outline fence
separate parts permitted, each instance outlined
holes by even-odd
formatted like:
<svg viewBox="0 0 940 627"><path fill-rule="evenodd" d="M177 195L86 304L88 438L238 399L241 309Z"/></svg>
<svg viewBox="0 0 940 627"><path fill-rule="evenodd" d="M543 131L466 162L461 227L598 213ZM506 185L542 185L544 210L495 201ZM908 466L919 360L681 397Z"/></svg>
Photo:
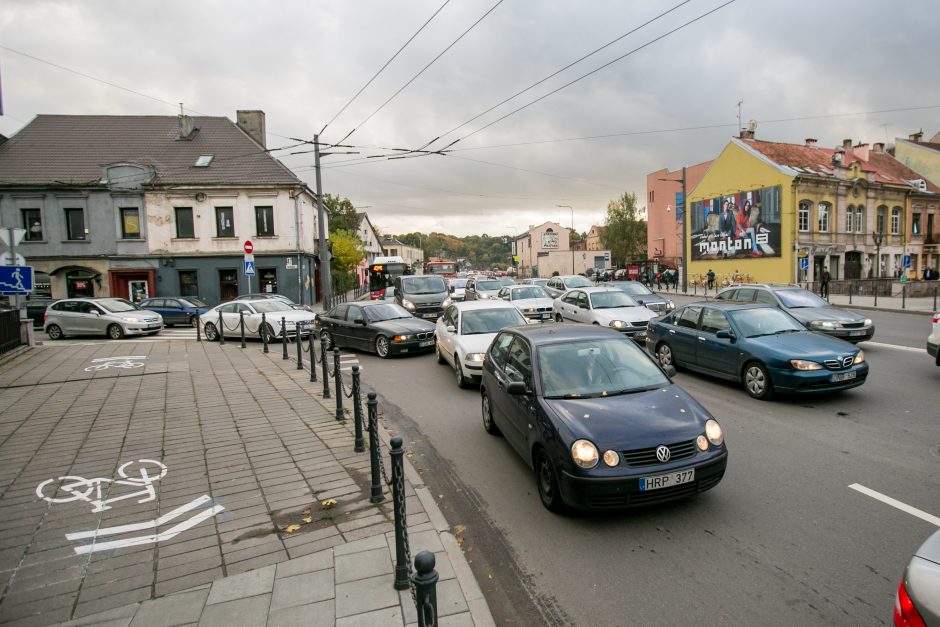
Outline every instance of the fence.
<svg viewBox="0 0 940 627"><path fill-rule="evenodd" d="M0 311L0 355L4 354L18 347L21 343L20 314L18 310L10 310L6 311Z"/></svg>

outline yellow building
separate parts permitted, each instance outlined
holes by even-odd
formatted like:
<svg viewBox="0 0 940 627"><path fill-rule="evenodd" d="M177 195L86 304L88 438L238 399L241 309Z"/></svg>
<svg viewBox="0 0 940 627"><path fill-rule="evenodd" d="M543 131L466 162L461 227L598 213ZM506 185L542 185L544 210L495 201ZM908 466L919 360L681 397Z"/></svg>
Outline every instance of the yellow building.
<svg viewBox="0 0 940 627"><path fill-rule="evenodd" d="M689 195L686 246L690 281L701 280L710 269L716 273L719 285L736 277L741 281L788 283L818 280L823 268L828 268L833 279L855 279L899 275L910 244L907 226L912 202L936 202L940 189L886 153L883 145L852 144L849 139L836 149L819 148L813 138L800 145L755 140L750 130L730 142ZM871 235L881 233L880 246Z"/></svg>

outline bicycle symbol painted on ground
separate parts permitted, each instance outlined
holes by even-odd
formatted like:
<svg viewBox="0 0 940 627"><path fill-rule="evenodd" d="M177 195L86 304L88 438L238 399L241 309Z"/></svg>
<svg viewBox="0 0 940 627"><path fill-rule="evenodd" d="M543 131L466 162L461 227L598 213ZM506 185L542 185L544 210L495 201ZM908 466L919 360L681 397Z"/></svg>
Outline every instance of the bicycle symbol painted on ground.
<svg viewBox="0 0 940 627"><path fill-rule="evenodd" d="M138 498L138 504L153 501L156 497L154 483L165 476L168 470L164 464L154 460L142 459L121 464L117 472L121 479L102 477L90 479L78 476L64 476L44 481L37 486L36 495L48 502L56 504L78 501L84 501L93 505L92 514L110 509L111 504L124 500ZM137 490L111 496L114 486L130 487Z"/></svg>
<svg viewBox="0 0 940 627"><path fill-rule="evenodd" d="M147 356L116 356L110 357L91 359L92 365L85 368L86 372L95 372L105 370L109 368L117 368L130 369L144 367L144 362L134 360L144 360Z"/></svg>

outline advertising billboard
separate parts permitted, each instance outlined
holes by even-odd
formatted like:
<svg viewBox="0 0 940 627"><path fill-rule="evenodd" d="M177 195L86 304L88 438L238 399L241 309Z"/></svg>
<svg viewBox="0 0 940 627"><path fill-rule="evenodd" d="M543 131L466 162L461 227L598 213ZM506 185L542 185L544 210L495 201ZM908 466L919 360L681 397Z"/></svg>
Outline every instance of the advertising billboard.
<svg viewBox="0 0 940 627"><path fill-rule="evenodd" d="M744 259L781 256L781 186L774 186L724 195L690 203L691 257L692 261L730 258Z"/></svg>

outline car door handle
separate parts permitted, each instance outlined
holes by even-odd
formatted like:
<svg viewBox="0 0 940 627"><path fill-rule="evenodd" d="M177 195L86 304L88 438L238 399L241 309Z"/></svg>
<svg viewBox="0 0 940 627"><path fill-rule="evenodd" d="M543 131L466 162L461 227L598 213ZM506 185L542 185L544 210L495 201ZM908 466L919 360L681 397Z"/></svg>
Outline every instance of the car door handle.
<svg viewBox="0 0 940 627"><path fill-rule="evenodd" d="M669 332L669 334L675 334L675 330L670 329Z"/></svg>
<svg viewBox="0 0 940 627"><path fill-rule="evenodd" d="M698 340L702 342L706 341L706 338L700 336L699 335Z"/></svg>

